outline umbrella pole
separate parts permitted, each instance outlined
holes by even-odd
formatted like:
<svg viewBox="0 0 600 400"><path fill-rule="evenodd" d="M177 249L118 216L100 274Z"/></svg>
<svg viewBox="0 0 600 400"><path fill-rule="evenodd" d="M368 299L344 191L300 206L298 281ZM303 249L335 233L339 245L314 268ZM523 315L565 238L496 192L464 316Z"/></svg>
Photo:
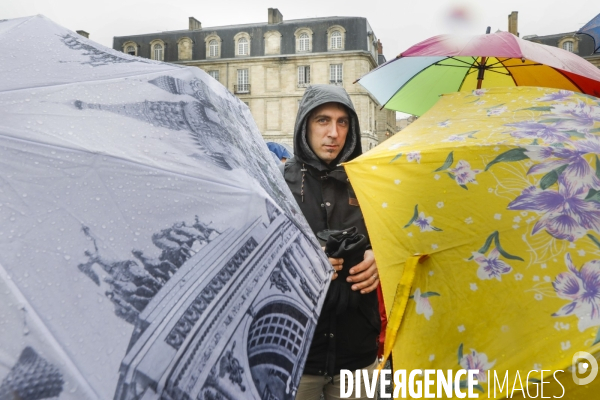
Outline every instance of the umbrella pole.
<svg viewBox="0 0 600 400"><path fill-rule="evenodd" d="M481 89L483 79L484 79L485 66L487 61L487 57L482 57L482 61L478 67L479 70L478 75L477 89ZM488 26L486 30L486 34L490 34L491 30L491 26Z"/></svg>
<svg viewBox="0 0 600 400"><path fill-rule="evenodd" d="M478 71L477 85L477 89L481 89L483 78L484 80L484 75L486 63L487 61L487 57L482 57L482 60L478 67L479 73Z"/></svg>

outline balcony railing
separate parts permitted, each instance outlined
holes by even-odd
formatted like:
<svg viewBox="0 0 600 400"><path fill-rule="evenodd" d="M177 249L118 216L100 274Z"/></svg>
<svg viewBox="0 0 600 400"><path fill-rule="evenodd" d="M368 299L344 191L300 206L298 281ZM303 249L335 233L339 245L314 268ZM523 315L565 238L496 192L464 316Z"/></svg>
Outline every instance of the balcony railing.
<svg viewBox="0 0 600 400"><path fill-rule="evenodd" d="M234 85L234 93L237 94L250 94L250 84L237 84L239 85Z"/></svg>

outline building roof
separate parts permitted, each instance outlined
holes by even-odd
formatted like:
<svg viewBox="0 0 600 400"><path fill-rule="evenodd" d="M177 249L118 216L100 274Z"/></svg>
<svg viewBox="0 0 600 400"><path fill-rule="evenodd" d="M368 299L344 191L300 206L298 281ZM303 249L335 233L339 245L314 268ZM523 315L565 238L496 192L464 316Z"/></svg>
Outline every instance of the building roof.
<svg viewBox="0 0 600 400"><path fill-rule="evenodd" d="M570 37L574 37L578 40L578 44L576 54L583 57L592 55L594 48L594 43L593 39L589 36L584 34L578 34L575 32L568 32L564 33L560 33L540 36L536 35L527 35L523 37L523 39L547 45L555 47L558 47L559 43L563 38Z"/></svg>
<svg viewBox="0 0 600 400"><path fill-rule="evenodd" d="M311 53L328 52L327 39L328 29L335 25L341 26L345 31L345 51L354 50L371 51L376 62L378 61L376 44L369 43L369 40L376 42L377 38L371 30L366 17L351 17L335 16L289 20L270 24L266 22L209 27L193 30L181 30L113 37L113 48L117 50L123 50L123 44L129 41L134 41L138 46L138 56L150 58L150 42L156 39L162 40L165 44L165 61L178 61L177 41L185 36L193 40L193 60L206 60L205 38L209 35L214 34L218 35L221 40L221 47L220 58L235 58L234 38L238 33L245 32L250 35L250 57L265 55L264 34L270 31L278 31L281 35L280 56L296 54L296 44L295 31L301 28L309 28L313 32Z"/></svg>

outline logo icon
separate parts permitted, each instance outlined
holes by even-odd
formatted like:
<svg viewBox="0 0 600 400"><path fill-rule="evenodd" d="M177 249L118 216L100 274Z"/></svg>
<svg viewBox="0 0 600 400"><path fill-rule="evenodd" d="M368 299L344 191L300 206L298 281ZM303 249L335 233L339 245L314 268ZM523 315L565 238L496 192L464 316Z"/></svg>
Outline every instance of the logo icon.
<svg viewBox="0 0 600 400"><path fill-rule="evenodd" d="M589 353L581 351L574 354L572 361L573 366L572 371L573 380L576 385L586 385L590 383L595 379L598 374L598 370L599 368L597 360ZM589 373L586 377L579 377Z"/></svg>

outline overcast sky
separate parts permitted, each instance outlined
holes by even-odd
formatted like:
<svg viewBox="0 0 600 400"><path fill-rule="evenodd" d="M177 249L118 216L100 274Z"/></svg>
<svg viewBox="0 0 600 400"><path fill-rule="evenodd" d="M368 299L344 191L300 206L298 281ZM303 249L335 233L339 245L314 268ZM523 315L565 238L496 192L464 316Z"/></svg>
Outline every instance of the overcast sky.
<svg viewBox="0 0 600 400"><path fill-rule="evenodd" d="M505 0L501 1L485 0L350 0L338 1L316 0L286 1L268 0L171 0L167 1L145 0L0 0L0 19L7 19L42 14L70 30L84 30L90 33L90 39L112 48L112 37L172 30L188 29L188 17L192 16L201 21L204 28L235 24L266 22L268 7L278 8L285 20L332 16L358 16L367 18L377 37L383 42L385 58L390 59L417 42L438 34L459 30L470 33L485 33L486 26L491 26L492 31L508 29L507 16L513 11L519 11L519 29L521 36L534 34L543 35L576 31L600 12L600 0Z"/></svg>

